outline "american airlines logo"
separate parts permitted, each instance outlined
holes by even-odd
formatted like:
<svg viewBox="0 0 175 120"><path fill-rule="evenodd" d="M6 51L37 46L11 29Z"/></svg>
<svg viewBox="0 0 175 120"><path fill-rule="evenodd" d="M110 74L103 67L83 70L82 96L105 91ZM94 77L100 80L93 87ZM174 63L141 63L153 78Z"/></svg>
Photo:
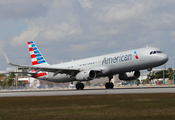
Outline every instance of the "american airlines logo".
<svg viewBox="0 0 175 120"><path fill-rule="evenodd" d="M135 50L134 52L136 60L137 59L139 59L138 55L137 54Z"/></svg>
<svg viewBox="0 0 175 120"><path fill-rule="evenodd" d="M120 56L108 58L105 57L102 62L102 66L104 64L110 64L114 63L127 61L132 60L132 54L124 55L121 54Z"/></svg>

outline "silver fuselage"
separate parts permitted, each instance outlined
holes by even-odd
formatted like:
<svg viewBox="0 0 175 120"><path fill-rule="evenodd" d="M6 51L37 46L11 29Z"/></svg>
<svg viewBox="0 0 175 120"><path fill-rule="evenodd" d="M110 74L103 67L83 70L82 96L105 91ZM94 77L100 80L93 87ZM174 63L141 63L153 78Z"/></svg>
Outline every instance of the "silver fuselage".
<svg viewBox="0 0 175 120"><path fill-rule="evenodd" d="M168 61L168 57L165 53L161 52L160 53L161 50L157 48L151 47L146 47L144 48L136 49L127 51L110 54L94 57L78 60L69 62L52 65L52 67L57 68L66 68L79 69L80 71L89 70L101 70L102 72L103 73L95 77L97 77L97 78L101 77L112 76L114 75L132 71L137 71L150 68L156 67L161 65L167 62ZM50 81L55 82L63 82L76 81L75 77L70 77L69 75L63 74L58 74L55 76L52 75L55 73L49 72L48 71L46 76L38 77L38 79ZM159 52L158 53L154 53L154 51L159 51ZM149 53L153 52L152 53L152 54Z"/></svg>

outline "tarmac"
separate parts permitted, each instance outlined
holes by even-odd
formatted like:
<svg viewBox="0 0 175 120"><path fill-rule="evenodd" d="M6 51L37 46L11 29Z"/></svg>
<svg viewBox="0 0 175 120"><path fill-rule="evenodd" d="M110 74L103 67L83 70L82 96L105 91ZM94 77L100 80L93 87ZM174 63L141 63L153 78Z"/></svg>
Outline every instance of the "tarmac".
<svg viewBox="0 0 175 120"><path fill-rule="evenodd" d="M86 86L84 90L77 90L74 88L69 88L71 89L66 88L62 89L34 89L16 90L1 90L0 93L0 97L21 97L38 96L61 96L78 95L95 95L112 94L143 94L160 93L175 93L175 85L146 85L144 86L115 86L114 89L106 89L103 87L97 87L91 88L87 87Z"/></svg>

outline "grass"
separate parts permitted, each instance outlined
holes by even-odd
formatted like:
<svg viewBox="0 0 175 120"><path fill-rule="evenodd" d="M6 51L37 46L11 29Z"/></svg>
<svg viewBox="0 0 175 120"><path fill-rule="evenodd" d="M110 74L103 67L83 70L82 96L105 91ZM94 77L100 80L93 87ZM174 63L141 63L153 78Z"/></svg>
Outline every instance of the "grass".
<svg viewBox="0 0 175 120"><path fill-rule="evenodd" d="M73 96L64 96L30 97L6 97L0 98L0 119L5 120L31 120L36 120L40 119L45 120L51 119L54 120L65 120L69 119L74 120L107 120L111 119L128 120L162 120L167 119L165 120L175 119L175 94L168 93L170 94L133 94L111 95L95 95Z"/></svg>

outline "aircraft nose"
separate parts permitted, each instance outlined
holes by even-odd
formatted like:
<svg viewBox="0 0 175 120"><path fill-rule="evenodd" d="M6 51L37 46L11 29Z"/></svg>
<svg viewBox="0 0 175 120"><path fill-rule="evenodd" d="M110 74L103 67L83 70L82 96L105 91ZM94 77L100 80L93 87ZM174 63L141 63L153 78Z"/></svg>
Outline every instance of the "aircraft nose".
<svg viewBox="0 0 175 120"><path fill-rule="evenodd" d="M169 58L166 54L162 54L164 55L159 56L159 59L162 63L166 63L169 59Z"/></svg>
<svg viewBox="0 0 175 120"><path fill-rule="evenodd" d="M169 59L169 58L165 53L164 60L166 63Z"/></svg>

